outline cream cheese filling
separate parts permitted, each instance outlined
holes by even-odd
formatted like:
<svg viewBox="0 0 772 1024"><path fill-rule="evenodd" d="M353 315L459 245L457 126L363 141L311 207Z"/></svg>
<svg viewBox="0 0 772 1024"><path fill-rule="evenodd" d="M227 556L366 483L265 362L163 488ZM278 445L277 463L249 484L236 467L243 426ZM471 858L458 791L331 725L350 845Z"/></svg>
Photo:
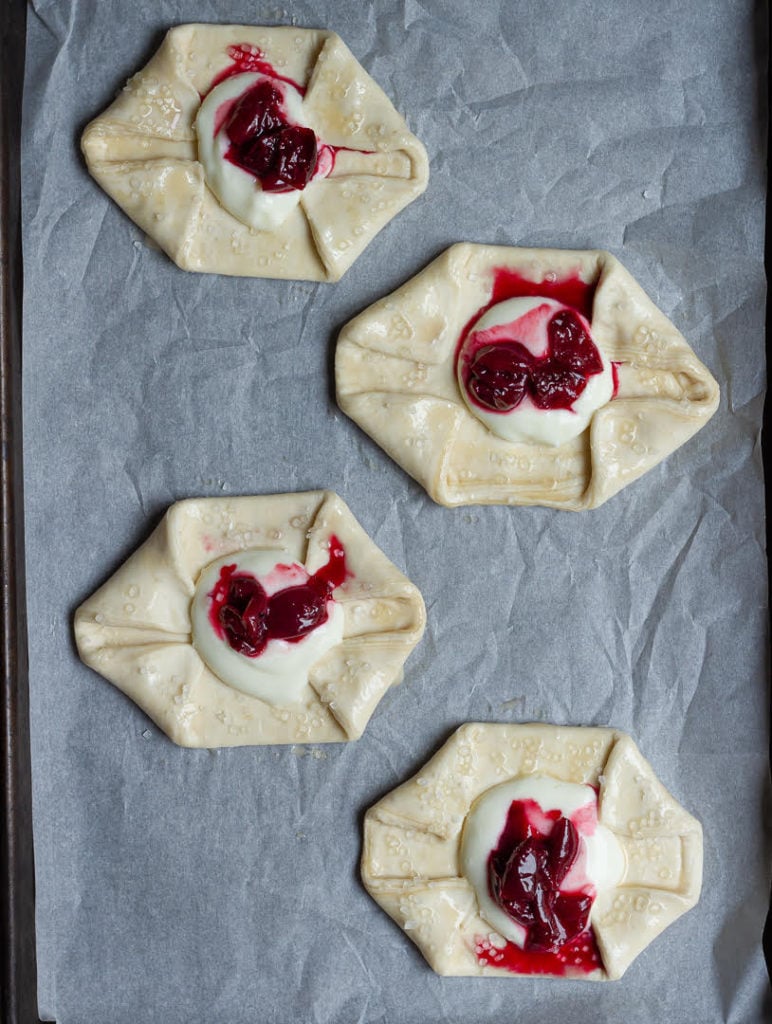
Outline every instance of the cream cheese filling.
<svg viewBox="0 0 772 1024"><path fill-rule="evenodd" d="M495 902L490 893L488 877L488 863L491 852L497 848L512 801L532 800L545 812L556 809L563 816L574 820L580 839L580 848L575 862L561 885L561 890L567 892L590 888L596 892L616 887L626 871L625 854L615 835L597 822L597 795L589 785L563 782L546 776L535 775L516 779L496 786L484 792L473 804L464 823L460 851L460 869L475 890L480 915L499 935L523 948L527 937L527 929L514 920Z"/></svg>
<svg viewBox="0 0 772 1024"><path fill-rule="evenodd" d="M327 602L327 620L296 642L271 638L262 652L256 657L249 657L231 648L226 639L217 635L210 620L211 593L217 584L223 566L236 564L238 572L248 573L255 577L269 596L287 587L301 585L310 578L304 567L295 563L280 561L281 551L254 549L221 558L209 564L200 574L191 606L192 642L204 662L215 676L227 685L275 706L282 706L299 702L307 685L310 669L324 654L342 641L344 613L341 605L331 598Z"/></svg>
<svg viewBox="0 0 772 1024"><path fill-rule="evenodd" d="M222 206L238 220L256 230L272 231L281 226L300 202L302 190L294 189L284 192L267 192L262 189L259 180L252 174L228 160L225 155L231 144L225 129L228 119L229 107L258 82L264 80L281 93L284 113L289 123L309 127L305 118L302 95L290 83L259 73L246 73L230 76L210 91L202 102L195 123L198 140L198 153L208 185ZM329 147L323 146L318 141L319 153L314 178L323 177L330 173L333 163Z"/></svg>
<svg viewBox="0 0 772 1024"><path fill-rule="evenodd" d="M475 351L475 335L496 327L511 326L515 337L535 358L545 355L548 349L547 324L555 313L568 307L552 299L540 297L521 297L506 300L493 306L478 319L470 331L459 355L457 373L461 394L470 412L498 437L514 443L539 443L557 447L575 438L587 428L594 413L611 400L614 388L612 364L593 338L603 364L602 372L588 376L585 388L569 409L539 409L527 394L517 407L507 412L498 412L484 408L469 395L463 377L464 367Z"/></svg>

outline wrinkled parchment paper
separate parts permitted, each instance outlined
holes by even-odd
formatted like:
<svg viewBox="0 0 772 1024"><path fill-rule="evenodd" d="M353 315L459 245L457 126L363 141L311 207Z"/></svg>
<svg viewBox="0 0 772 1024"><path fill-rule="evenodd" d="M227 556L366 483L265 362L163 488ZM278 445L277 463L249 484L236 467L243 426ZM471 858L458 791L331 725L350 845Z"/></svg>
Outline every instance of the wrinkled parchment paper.
<svg viewBox="0 0 772 1024"><path fill-rule="evenodd" d="M763 509L759 435L764 387L763 114L764 28L750 0L545 4L538 0L309 1L282 8L259 2L33 0L30 8L24 115L25 451L39 998L41 1015L65 1024L240 1024L248 1022L429 1022L762 1021L767 989L759 939L768 900L770 846L762 827L769 808ZM722 407L705 430L656 470L593 513L577 515L537 509L440 509L334 406L330 363L338 327L458 240L611 249L683 332L722 384ZM469 719L613 725L631 732L668 787L705 825L705 887L700 905L671 927L616 984L436 978L408 940L364 893L358 878L362 811L417 769L459 723ZM124 696L77 661L72 642L72 610L148 535L169 502L184 496L284 491L318 487L337 489L381 548L423 589L430 617L426 636L359 742L343 746L192 751L174 747ZM431 158L430 190L388 226L337 286L185 275L155 249L88 177L78 150L79 132L153 52L169 24L195 20L324 26L337 30L426 144Z"/></svg>

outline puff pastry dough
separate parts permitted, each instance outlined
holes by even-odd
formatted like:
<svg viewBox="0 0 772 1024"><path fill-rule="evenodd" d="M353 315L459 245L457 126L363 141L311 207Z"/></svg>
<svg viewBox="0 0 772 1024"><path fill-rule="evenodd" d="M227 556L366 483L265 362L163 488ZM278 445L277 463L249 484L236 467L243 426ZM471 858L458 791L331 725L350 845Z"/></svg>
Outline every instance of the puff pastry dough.
<svg viewBox="0 0 772 1024"><path fill-rule="evenodd" d="M339 406L442 505L486 504L539 505L572 510L595 508L662 460L701 428L718 408L719 386L671 322L660 312L618 260L607 252L510 248L461 243L455 245L397 291L377 302L342 328L336 352L336 381ZM607 357L618 364L618 396L595 413L587 431L560 447L506 441L493 435L465 406L456 377L456 351L463 329L491 299L494 274L501 269L514 271L530 282L552 282L573 276L595 284L592 312L593 337Z"/></svg>
<svg viewBox="0 0 772 1024"><path fill-rule="evenodd" d="M151 536L75 614L75 637L81 658L138 704L173 741L187 747L213 747L258 744L339 742L359 738L385 690L401 680L403 663L423 634L426 611L419 591L374 545L342 500L330 491L250 497L192 499L173 504ZM197 578L206 565L226 555L255 548L270 549L303 565L312 574L327 560L330 539L334 534L342 543L350 576L333 594L344 611L343 640L313 665L300 701L278 708L225 684L207 668L191 642L191 604Z"/></svg>
<svg viewBox="0 0 772 1024"><path fill-rule="evenodd" d="M339 37L332 32L291 27L252 27L190 24L171 28L151 62L131 79L114 103L85 129L81 143L89 171L108 194L182 269L231 275L337 281L387 222L425 190L429 178L426 151L380 88L361 67ZM328 144L342 148L331 176L309 183L292 215L274 232L250 229L225 211L208 187L198 155L194 123L203 97L230 62L228 46L253 46L274 68L306 89L303 105L307 124Z"/></svg>
<svg viewBox="0 0 772 1024"><path fill-rule="evenodd" d="M588 980L618 980L638 954L670 924L698 902L702 876L702 831L699 822L686 812L662 786L630 737L613 729L551 726L543 724L468 724L460 728L414 778L395 789L366 812L361 872L367 891L417 945L433 969L443 975L518 976L478 955L492 929L479 915L475 893L459 869L459 844L464 821L474 800L485 791L509 779L538 774L599 787L599 822L615 834L626 855L626 870L618 887L598 893L589 916L604 968L582 976Z"/></svg>

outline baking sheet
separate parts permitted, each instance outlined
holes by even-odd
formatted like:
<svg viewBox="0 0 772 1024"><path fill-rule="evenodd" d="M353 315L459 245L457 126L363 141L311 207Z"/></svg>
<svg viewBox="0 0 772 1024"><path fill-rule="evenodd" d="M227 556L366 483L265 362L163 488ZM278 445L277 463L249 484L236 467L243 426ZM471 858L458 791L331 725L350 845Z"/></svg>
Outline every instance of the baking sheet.
<svg viewBox="0 0 772 1024"><path fill-rule="evenodd" d="M490 0L271 4L36 0L29 11L24 117L24 387L26 531L40 1014L63 1024L174 1022L503 1021L761 1021L770 1005L760 939L769 891L766 591L760 432L764 385L764 218L763 19L750 1L548 5ZM344 322L458 240L611 249L683 332L722 384L722 405L710 425L657 469L593 513L577 515L539 509L439 508L335 407L330 372L336 331ZM667 786L705 825L705 884L701 904L664 933L616 984L439 978L364 892L358 878L361 818L365 808L420 766L457 724L470 719L613 725L631 732ZM427 634L358 743L340 746L193 751L176 748L124 696L78 662L72 642L71 612L151 530L170 501L187 496L318 488L337 489L377 543L422 588L430 615ZM339 32L426 144L432 162L429 191L387 227L337 286L186 275L171 264L89 179L78 151L78 133L152 53L169 25L193 20L328 27Z"/></svg>

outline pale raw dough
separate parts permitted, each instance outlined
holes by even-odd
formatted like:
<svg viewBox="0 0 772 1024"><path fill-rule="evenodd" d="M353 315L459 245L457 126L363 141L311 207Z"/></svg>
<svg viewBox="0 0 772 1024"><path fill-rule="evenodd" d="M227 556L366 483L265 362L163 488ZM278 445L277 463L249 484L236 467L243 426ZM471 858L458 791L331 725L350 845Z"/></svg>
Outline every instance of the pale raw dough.
<svg viewBox="0 0 772 1024"><path fill-rule="evenodd" d="M488 504L539 505L572 510L595 508L662 460L700 429L716 410L720 396L717 383L675 327L653 303L619 261L607 252L511 248L462 243L453 246L400 289L375 303L342 329L336 351L336 381L339 406L442 505ZM609 360L620 363L618 396L594 414L588 431L558 448L536 443L516 443L498 438L469 411L461 395L456 375L456 348L465 324L490 300L494 269L508 268L537 283L577 274L586 282L597 282L592 315L593 338Z"/></svg>
<svg viewBox="0 0 772 1024"><path fill-rule="evenodd" d="M192 499L173 504L151 536L75 614L75 638L81 658L138 704L174 742L186 747L211 747L262 744L339 742L359 738L385 690L401 680L403 664L424 633L426 611L419 591L372 542L342 500L330 491L248 497ZM343 640L313 665L299 702L276 707L225 684L207 668L191 642L191 602L201 569L223 556L255 548L272 549L314 573L328 558L329 538L334 534L343 543L350 578L333 593L344 614Z"/></svg>
<svg viewBox="0 0 772 1024"><path fill-rule="evenodd" d="M614 834L625 852L626 870L618 886L598 893L590 917L604 968L583 977L589 980L618 980L630 964L661 931L698 902L702 879L702 830L698 821L685 811L665 789L628 735L608 728L473 723L460 728L414 778L395 789L366 812L361 870L366 890L416 944L438 974L462 976L530 977L478 962L476 942L490 939L492 927L479 916L475 892L459 868L459 846L464 820L474 800L490 788L508 780L531 775L548 775L562 781L599 786L599 822Z"/></svg>
<svg viewBox="0 0 772 1024"><path fill-rule="evenodd" d="M332 32L291 27L222 26L190 24L171 28L151 62L131 79L114 103L84 130L82 147L90 173L123 210L183 269L232 275L329 281L337 281L381 229L425 189L429 178L426 151L380 88L362 68L339 37ZM231 64L227 47L241 43L258 48L278 72L305 87L304 120L326 144L342 147L330 177L311 182L302 192L300 203L276 231L251 230L224 209L207 186L197 150L195 121L202 99L219 73Z"/></svg>

